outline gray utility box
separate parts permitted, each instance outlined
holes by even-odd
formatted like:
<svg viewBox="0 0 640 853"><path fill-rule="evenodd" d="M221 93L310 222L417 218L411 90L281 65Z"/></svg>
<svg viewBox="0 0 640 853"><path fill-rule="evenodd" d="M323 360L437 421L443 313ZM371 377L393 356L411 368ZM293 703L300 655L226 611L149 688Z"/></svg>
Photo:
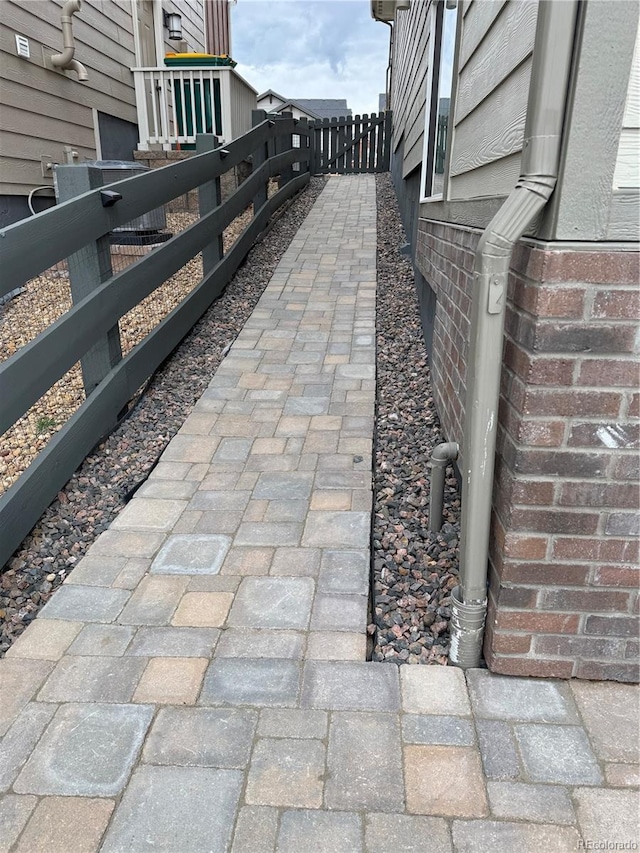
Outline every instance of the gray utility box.
<svg viewBox="0 0 640 853"><path fill-rule="evenodd" d="M85 164L98 168L102 171L104 185L129 178L150 170L147 166L135 162L116 160L102 160L98 161L92 161ZM166 217L164 207L159 207L146 213L115 229L113 233L118 234L124 232L149 232L158 231L166 228Z"/></svg>

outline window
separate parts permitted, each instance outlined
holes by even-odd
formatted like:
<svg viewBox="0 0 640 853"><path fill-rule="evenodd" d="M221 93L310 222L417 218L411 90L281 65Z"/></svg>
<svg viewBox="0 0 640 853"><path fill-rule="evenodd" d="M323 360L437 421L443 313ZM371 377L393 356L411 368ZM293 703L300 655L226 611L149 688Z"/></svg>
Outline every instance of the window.
<svg viewBox="0 0 640 853"><path fill-rule="evenodd" d="M447 151L447 144L450 138L450 109L453 86L453 71L458 11L457 4L451 0L438 0L432 4L432 18L431 22L429 76L427 87L425 134L422 182L422 200L435 200L443 197L444 175Z"/></svg>

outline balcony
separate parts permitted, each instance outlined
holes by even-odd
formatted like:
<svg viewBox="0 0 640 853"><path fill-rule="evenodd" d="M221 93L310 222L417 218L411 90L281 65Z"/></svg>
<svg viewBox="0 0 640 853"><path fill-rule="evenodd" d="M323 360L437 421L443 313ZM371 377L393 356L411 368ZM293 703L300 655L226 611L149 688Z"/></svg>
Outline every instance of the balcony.
<svg viewBox="0 0 640 853"><path fill-rule="evenodd" d="M257 92L231 67L219 67L191 66L183 68L161 66L133 68L139 131L138 151L185 149L195 145L196 133L214 133L224 145L251 129L251 111L256 108Z"/></svg>

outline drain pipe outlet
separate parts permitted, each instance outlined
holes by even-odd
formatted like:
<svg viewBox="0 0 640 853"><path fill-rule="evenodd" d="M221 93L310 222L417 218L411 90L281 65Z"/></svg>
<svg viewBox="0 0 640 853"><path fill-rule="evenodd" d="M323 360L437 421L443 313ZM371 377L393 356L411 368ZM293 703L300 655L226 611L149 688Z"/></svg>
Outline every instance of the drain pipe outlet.
<svg viewBox="0 0 640 853"><path fill-rule="evenodd" d="M431 469L429 524L429 530L436 533L442 528L443 520L444 493L446 469L449 463L457 460L459 453L459 445L454 442L437 444L430 457Z"/></svg>
<svg viewBox="0 0 640 853"><path fill-rule="evenodd" d="M72 16L81 10L81 0L68 0L63 7L61 17L63 41L63 52L59 54L55 54L51 56L51 61L53 66L62 70L72 70L76 72L78 77L78 81L85 82L88 80L88 73L86 69L78 60L74 59L75 48L72 25Z"/></svg>
<svg viewBox="0 0 640 853"><path fill-rule="evenodd" d="M540 0L538 14L520 177L515 188L483 233L476 252L467 381L462 470L463 480L460 555L460 586L452 591L451 662L463 668L479 665L487 601L487 576L494 465L508 275L513 249L533 220L544 208L556 185L559 165L562 132L575 33L578 0Z"/></svg>

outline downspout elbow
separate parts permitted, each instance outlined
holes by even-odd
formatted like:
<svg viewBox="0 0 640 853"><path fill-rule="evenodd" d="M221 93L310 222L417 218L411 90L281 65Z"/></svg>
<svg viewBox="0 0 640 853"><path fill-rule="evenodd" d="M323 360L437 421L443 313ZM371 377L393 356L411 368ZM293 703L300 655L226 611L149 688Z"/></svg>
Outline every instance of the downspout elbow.
<svg viewBox="0 0 640 853"><path fill-rule="evenodd" d="M459 445L455 442L448 442L437 445L430 456L431 469L429 523L429 530L436 533L442 528L443 520L444 493L446 470L449 463L458 459L459 453Z"/></svg>

